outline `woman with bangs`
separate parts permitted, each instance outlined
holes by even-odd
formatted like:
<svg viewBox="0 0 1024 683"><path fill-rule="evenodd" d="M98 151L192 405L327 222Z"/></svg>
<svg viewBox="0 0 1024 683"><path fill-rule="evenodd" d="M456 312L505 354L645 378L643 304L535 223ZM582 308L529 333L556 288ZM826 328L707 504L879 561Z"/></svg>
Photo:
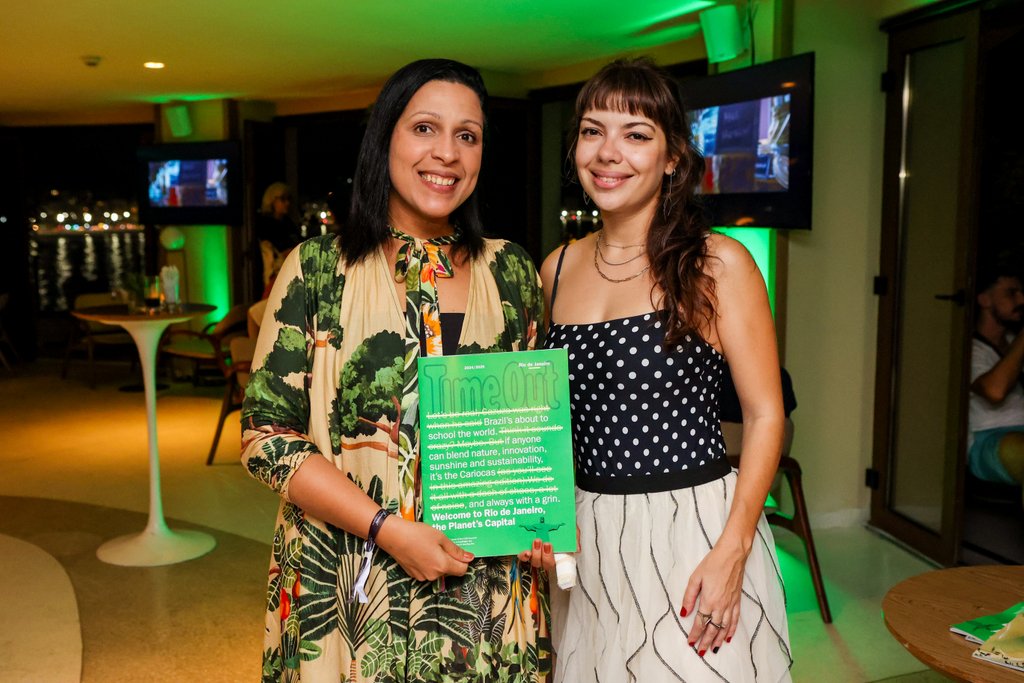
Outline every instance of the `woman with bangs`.
<svg viewBox="0 0 1024 683"><path fill-rule="evenodd" d="M608 65L584 85L577 100L571 145L580 184L601 212L602 229L551 254L542 266L550 321L546 346L568 349L580 542L578 584L555 609L556 681L789 681L791 663L782 581L771 532L762 511L780 457L784 421L775 333L764 282L749 253L733 239L710 232L694 197L705 163L694 147L677 86L669 76L646 60L620 60ZM720 431L717 396L728 363L745 416L741 474L729 468ZM550 558L542 556L532 562L550 566Z"/></svg>

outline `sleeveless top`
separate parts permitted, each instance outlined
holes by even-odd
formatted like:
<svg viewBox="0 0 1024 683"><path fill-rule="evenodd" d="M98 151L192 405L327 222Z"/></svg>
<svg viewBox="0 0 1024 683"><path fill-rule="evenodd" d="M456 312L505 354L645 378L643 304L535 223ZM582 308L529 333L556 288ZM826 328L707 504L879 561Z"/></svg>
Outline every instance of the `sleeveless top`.
<svg viewBox="0 0 1024 683"><path fill-rule="evenodd" d="M650 493L694 486L716 480L730 472L720 428L717 397L722 384L725 359L708 343L692 333L673 349L664 351L664 326L655 312L600 322L568 325L551 322L544 347L568 349L573 445L577 485L584 490L600 493ZM560 256L552 294L553 309L561 263Z"/></svg>

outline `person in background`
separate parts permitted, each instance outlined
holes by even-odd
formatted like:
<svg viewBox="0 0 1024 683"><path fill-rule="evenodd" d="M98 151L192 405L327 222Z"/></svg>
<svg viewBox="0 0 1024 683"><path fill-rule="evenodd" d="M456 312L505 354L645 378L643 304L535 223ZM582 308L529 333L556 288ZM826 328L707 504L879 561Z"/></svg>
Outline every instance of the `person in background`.
<svg viewBox="0 0 1024 683"><path fill-rule="evenodd" d="M259 251L259 257L256 262L262 264L262 299L267 297L274 280L285 258L295 246L299 244L303 238L291 215L292 195L290 188L285 183L275 182L266 189L263 196L260 210L256 217L254 233L255 241Z"/></svg>
<svg viewBox="0 0 1024 683"><path fill-rule="evenodd" d="M733 239L710 232L694 200L705 164L693 144L675 80L646 60L620 60L607 65L585 84L577 98L571 150L582 187L601 211L602 229L551 253L541 268L551 317L546 346L568 349L579 533L578 586L552 600L557 681L579 683L606 681L788 681L791 662L782 580L771 532L762 510L780 455L785 424L775 334L764 281L748 252ZM743 469L738 473L730 468L720 432L718 398L726 362L730 368L743 413Z"/></svg>
<svg viewBox="0 0 1024 683"><path fill-rule="evenodd" d="M969 404L968 466L971 473L980 480L1009 484L1021 484L1024 479L1024 394L1022 372L1024 365L1024 335L1019 334L1024 320L1024 288L1019 273L1019 264L1004 255L984 270L978 279L976 322L971 357L971 390Z"/></svg>
<svg viewBox="0 0 1024 683"><path fill-rule="evenodd" d="M485 88L478 71L456 61L432 59L407 64L388 80L372 110L357 162L350 213L339 234L306 240L287 257L273 286L262 323L243 409L243 462L250 474L282 496L272 552L265 618L263 680L439 682L465 680L546 682L550 668L547 585L535 570L511 557L475 558L421 519L417 357L459 353L506 352L536 348L544 300L535 267L523 249L506 241L483 239L475 191L483 154Z"/></svg>

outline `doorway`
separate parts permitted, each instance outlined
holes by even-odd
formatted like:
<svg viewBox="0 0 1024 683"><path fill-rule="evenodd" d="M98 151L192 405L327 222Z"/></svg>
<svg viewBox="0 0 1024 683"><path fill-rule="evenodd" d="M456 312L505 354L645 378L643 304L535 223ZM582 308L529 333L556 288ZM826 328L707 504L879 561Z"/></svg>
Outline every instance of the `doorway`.
<svg viewBox="0 0 1024 683"><path fill-rule="evenodd" d="M889 58L886 76L886 116L881 265L876 284L879 306L873 465L866 480L872 491L870 524L942 564L1024 562L1024 524L1018 487L1015 506L1006 506L1006 492L980 486L967 474L966 452L976 261L1011 239L1024 247L1019 231L1020 205L1024 182L1021 148L1012 112L1005 112L1007 91L1017 80L1024 32L1023 3L944 3L891 20L882 28L889 33ZM1016 192L1006 184L1017 177Z"/></svg>
<svg viewBox="0 0 1024 683"><path fill-rule="evenodd" d="M1024 4L1019 2L994 11L982 12L979 42L979 137L977 142L980 158L979 214L977 248L979 277L974 291L984 286L980 272L986 264L1009 257L1024 280L1024 237L1021 233L1021 217L1024 213L1024 142L1020 134L1019 116L1007 103L1014 100L1024 59ZM970 564L1005 563L1024 564L1024 513L1020 486L982 481L966 473L964 489L960 562Z"/></svg>

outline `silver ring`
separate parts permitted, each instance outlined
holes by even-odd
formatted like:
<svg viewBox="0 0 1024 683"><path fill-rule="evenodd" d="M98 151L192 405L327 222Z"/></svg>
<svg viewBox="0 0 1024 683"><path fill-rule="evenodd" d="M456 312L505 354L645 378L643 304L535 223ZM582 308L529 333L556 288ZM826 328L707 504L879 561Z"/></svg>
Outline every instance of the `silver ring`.
<svg viewBox="0 0 1024 683"><path fill-rule="evenodd" d="M723 625L714 623L709 616L708 622L707 620L706 625L709 625L715 627L715 628L723 631L724 627Z"/></svg>

